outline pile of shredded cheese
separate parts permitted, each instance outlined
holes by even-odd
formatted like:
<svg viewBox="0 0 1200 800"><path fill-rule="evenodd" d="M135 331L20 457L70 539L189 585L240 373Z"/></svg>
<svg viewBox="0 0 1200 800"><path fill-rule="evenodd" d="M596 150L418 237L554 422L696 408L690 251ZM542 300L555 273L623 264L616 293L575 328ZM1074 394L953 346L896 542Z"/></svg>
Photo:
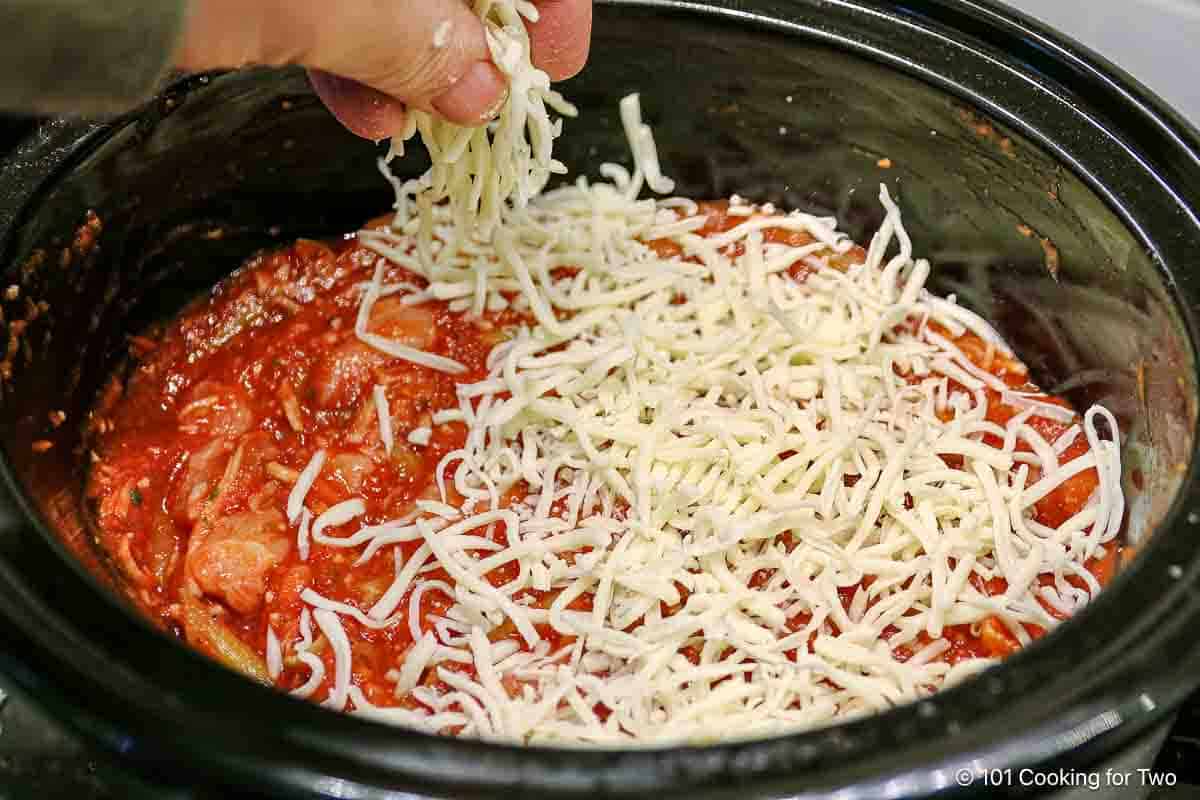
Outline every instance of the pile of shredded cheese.
<svg viewBox="0 0 1200 800"><path fill-rule="evenodd" d="M578 182L510 210L488 240L464 237L449 206L431 206L393 230L363 231L360 239L389 261L426 277L426 288L384 285L382 262L361 303L360 336L380 295L405 291L405 303L441 298L467 314L505 307L513 293L536 321L491 352L489 378L460 388L458 407L439 411L434 424L460 419L469 425L467 445L444 459L454 479L408 518L367 526L342 539L324 532L363 514L362 501L341 502L307 525L302 500L324 460L319 452L297 482L288 511L315 543L358 550L360 560L395 557L395 581L375 606L365 612L308 591L303 658L315 623L334 649L337 667L328 704L429 731L529 742L644 744L764 735L810 727L922 697L991 663L985 659L945 665L943 628L998 616L1017 639L1029 640L1022 623L1056 624L1040 600L1071 613L1100 588L1082 563L1117 535L1123 514L1119 454L1114 418L1098 406L1053 447L1028 424L1032 415L1072 418L1067 410L1011 391L928 325L956 335L968 330L1010 353L986 321L923 288L930 265L916 258L886 189L879 196L888 213L864 260L842 272L828 263L852 245L828 219L795 213L764 218L749 204L730 209L747 220L716 237L695 234L706 219L688 199L638 200L643 182L665 184L633 98L625 104L636 170L605 165L611 183ZM350 682L352 656L338 619L347 615L372 628L409 625L415 644L392 675L398 697L410 693L425 710L373 708ZM1056 530L1037 523L1031 506L1071 476L1096 466L1101 487L1083 510ZM986 420L989 386L1022 411L1004 428ZM381 350L436 369L461 370L453 361L371 340ZM801 248L763 242L767 226L806 232L814 242ZM440 591L455 600L444 616L420 617L421 596ZM1005 594L987 597L970 583L971 574L1008 580ZM546 610L513 599L527 588L560 593ZM509 561L520 565L515 580L496 589L483 576ZM1079 434L1091 443L1088 454L1061 464L1058 453ZM933 639L902 663L892 652L924 633ZM537 629L547 625L575 642L555 652ZM452 689L442 694L418 682L428 668ZM680 255L664 258L644 242L674 241ZM521 638L490 642L488 634L506 624ZM813 272L801 283L786 273L800 259ZM520 484L529 496L510 508L501 499ZM567 608L584 593L593 597L589 613ZM453 576L454 586L422 577L438 568ZM422 542L407 561L393 544ZM444 667L454 662L473 665L477 678ZM837 590L858 586L847 610ZM1004 440L999 449L980 442L986 432ZM297 694L311 694L324 675L314 677ZM946 454L962 456L962 468L948 468ZM1038 587L1038 574L1054 575L1054 586ZM1026 487L1031 465L1042 477ZM424 229L433 247L418 246Z"/></svg>
<svg viewBox="0 0 1200 800"><path fill-rule="evenodd" d="M522 209L543 190L553 174L566 174L566 167L552 157L553 142L562 134L562 119L551 120L550 111L573 118L578 111L551 87L548 74L532 65L530 41L524 20L537 21L539 11L529 0L475 0L474 11L482 20L492 60L508 80L509 92L493 121L478 127L459 126L427 112L409 110L406 130L392 141L392 148L380 167L397 191L397 211L407 218L407 205L416 198L425 203L448 202L456 225L463 231L478 227L485 235L500 223L506 203ZM391 174L387 163L404 152L404 143L418 131L433 163L429 171L415 180L399 181ZM438 33L443 39L448 32L442 27Z"/></svg>
<svg viewBox="0 0 1200 800"><path fill-rule="evenodd" d="M528 39L516 13L534 14L528 3L480 1L496 60L513 80L512 98L495 125L475 132L416 116L436 166L417 182L397 183L397 215L391 229L361 231L360 240L384 259L424 277L428 285L386 284L383 261L364 290L356 332L361 340L393 356L455 374L463 365L369 333L372 308L381 296L402 293L404 303L448 300L452 310L477 315L515 305L536 321L491 351L487 380L460 387L457 407L438 410L432 423L466 422L468 442L438 465L439 501L420 500L412 514L337 537L326 532L364 515L363 501L350 499L312 519L303 502L325 459L320 451L297 480L287 507L301 544L352 549L359 560L394 559L394 582L374 606L365 611L307 590L297 654L313 674L294 694L308 697L326 680L322 660L311 653L315 624L334 652L336 669L325 705L432 732L515 741L626 746L759 736L810 728L919 698L990 665L984 658L947 666L944 628L998 616L1020 642L1029 641L1023 624L1055 625L1042 602L1070 614L1100 588L1083 564L1117 535L1123 514L1116 420L1097 406L1053 446L1028 423L1034 415L1074 420L1064 408L1012 391L936 332L973 332L1004 354L1012 354L985 320L924 288L930 264L914 257L897 208L882 188L886 217L862 264L830 266L853 245L829 219L734 203L744 222L713 237L696 234L707 219L690 199L639 200L642 189L671 192L635 94L620 105L635 169L603 164L604 181L541 192L556 164L545 105L568 110L528 60ZM415 643L389 676L408 708L374 708L351 682L353 655L340 619L376 628L408 625ZM1031 507L1069 477L1095 466L1101 485L1084 509L1056 530L1037 523ZM1004 427L987 421L988 387L1022 411ZM813 243L798 247L764 241L767 227L804 232ZM434 591L453 599L445 615L421 617L421 598ZM990 597L974 587L971 576L1006 578L1007 592ZM1064 464L1059 456L1078 435L1087 437L1089 452ZM512 582L493 588L486 574L515 561ZM394 444L385 398L378 406L381 440ZM547 609L524 600L527 589L558 593ZM547 627L574 640L556 651L539 631ZM678 246L669 258L645 243L657 240ZM421 682L430 669L448 689L439 692ZM812 272L801 282L787 273L800 260ZM528 493L511 506L503 499L516 487ZM949 468L942 455L961 456L962 468ZM421 543L406 560L399 543ZM1002 448L982 443L985 433L1001 438ZM491 640L501 626L520 636ZM426 577L442 569L455 584ZM856 586L847 608L838 593ZM571 609L585 595L591 611ZM277 640L268 657L278 669Z"/></svg>

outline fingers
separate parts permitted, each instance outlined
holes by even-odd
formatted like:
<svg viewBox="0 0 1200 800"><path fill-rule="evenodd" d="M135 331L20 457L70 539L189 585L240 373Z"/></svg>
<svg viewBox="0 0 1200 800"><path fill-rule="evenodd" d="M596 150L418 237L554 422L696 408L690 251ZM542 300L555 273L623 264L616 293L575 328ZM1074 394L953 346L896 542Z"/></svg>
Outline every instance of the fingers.
<svg viewBox="0 0 1200 800"><path fill-rule="evenodd" d="M437 112L451 121L462 124L479 124L499 104L506 90L505 79L491 62L482 24L463 0L390 0L386 2L338 3L334 14L325 0L317 0L321 29L315 46L302 62L367 85L380 92L417 107Z"/></svg>
<svg viewBox="0 0 1200 800"><path fill-rule="evenodd" d="M537 67L547 72L551 80L558 81L572 77L583 68L589 53L592 23L592 0L535 0L541 16L537 22L528 25L532 41L532 59Z"/></svg>
<svg viewBox="0 0 1200 800"><path fill-rule="evenodd" d="M507 95L507 81L491 61L480 61L472 64L468 69L449 90L432 101L433 108L443 117L451 121L463 124L475 125L493 119Z"/></svg>
<svg viewBox="0 0 1200 800"><path fill-rule="evenodd" d="M455 123L473 125L485 121L502 101L508 86L491 61L482 25L463 0L386 0L330 4L325 0L194 0L177 62L184 69L205 69L240 66L247 63L300 63L318 72L313 85L341 121L357 133L377 138L398 133L404 125L399 103L437 112Z"/></svg>
<svg viewBox="0 0 1200 800"><path fill-rule="evenodd" d="M331 4L326 0L194 0L177 63L186 70L236 67L248 63L298 63L309 67L314 88L336 116L353 132L371 139L385 138L403 130L405 105L435 112L453 122L472 126L490 119L506 97L507 81L491 61L482 24L463 0L363 0ZM591 0L536 0L541 16L530 28L534 63L558 81L576 74L587 58L591 27Z"/></svg>
<svg viewBox="0 0 1200 800"><path fill-rule="evenodd" d="M354 134L373 141L385 139L404 128L406 113L404 104L392 97L366 85L319 70L309 70L308 75L314 90L338 121Z"/></svg>

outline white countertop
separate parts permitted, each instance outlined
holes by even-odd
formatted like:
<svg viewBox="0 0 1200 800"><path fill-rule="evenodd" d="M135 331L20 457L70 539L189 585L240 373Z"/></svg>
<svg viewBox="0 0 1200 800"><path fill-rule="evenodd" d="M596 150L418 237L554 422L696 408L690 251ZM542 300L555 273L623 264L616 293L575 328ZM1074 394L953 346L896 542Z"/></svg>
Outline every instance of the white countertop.
<svg viewBox="0 0 1200 800"><path fill-rule="evenodd" d="M1065 33L1109 59L1154 91L1196 126L1200 128L1200 0L1007 0L1008 4Z"/></svg>

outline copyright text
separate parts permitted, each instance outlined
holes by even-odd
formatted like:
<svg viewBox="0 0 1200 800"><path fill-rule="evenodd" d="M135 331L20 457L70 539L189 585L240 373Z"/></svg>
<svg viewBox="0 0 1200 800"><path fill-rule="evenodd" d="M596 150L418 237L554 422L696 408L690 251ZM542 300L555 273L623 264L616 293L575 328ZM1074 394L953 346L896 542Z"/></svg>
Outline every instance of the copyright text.
<svg viewBox="0 0 1200 800"><path fill-rule="evenodd" d="M1146 768L1131 770L1106 769L1097 771L1020 769L973 770L963 767L956 772L955 781L961 787L974 786L979 788L1028 787L1051 789L1080 788L1095 790L1111 787L1174 787L1177 783L1177 776L1170 772L1161 772Z"/></svg>

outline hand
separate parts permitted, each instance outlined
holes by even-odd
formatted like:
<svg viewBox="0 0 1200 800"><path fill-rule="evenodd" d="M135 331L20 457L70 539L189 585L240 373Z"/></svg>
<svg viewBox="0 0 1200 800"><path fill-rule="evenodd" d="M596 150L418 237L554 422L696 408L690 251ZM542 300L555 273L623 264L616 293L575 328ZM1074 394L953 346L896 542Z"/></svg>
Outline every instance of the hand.
<svg viewBox="0 0 1200 800"><path fill-rule="evenodd" d="M402 131L406 105L430 111L458 124L479 124L490 117L504 97L507 82L491 61L481 24L465 0L194 0L177 62L182 69L199 70L236 67L251 63L275 65L301 64L309 68L315 90L339 120L356 134L376 141ZM542 17L530 27L534 63L554 80L569 78L581 69L588 55L591 25L591 0L535 0ZM436 35L447 20L450 24L441 48L435 45Z"/></svg>

